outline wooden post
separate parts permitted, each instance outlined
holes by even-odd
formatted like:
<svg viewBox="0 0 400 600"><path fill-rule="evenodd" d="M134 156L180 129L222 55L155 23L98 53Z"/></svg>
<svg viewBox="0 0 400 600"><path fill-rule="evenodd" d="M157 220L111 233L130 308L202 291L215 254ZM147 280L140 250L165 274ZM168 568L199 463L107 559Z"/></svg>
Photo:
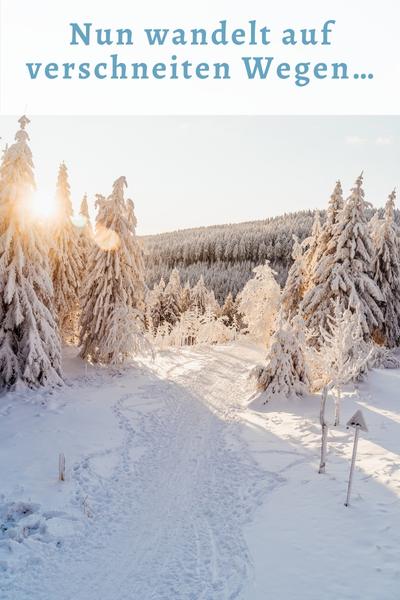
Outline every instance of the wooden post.
<svg viewBox="0 0 400 600"><path fill-rule="evenodd" d="M320 416L320 420L322 432L321 445L321 453L319 471L320 475L325 473L326 463L327 439L328 433L328 426L326 422L325 415L326 405L328 389L326 385L323 390L321 402Z"/></svg>
<svg viewBox="0 0 400 600"><path fill-rule="evenodd" d="M339 384L336 388L335 403L335 415L334 426L338 426L340 423L340 412L341 394L341 390Z"/></svg>
<svg viewBox="0 0 400 600"><path fill-rule="evenodd" d="M59 481L65 481L65 457L63 453L60 453L59 456Z"/></svg>

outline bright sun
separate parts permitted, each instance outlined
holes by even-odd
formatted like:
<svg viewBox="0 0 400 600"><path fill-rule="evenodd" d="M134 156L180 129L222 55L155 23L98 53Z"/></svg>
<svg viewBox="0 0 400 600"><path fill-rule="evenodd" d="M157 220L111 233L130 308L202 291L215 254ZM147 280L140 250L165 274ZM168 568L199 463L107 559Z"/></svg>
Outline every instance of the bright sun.
<svg viewBox="0 0 400 600"><path fill-rule="evenodd" d="M28 210L32 217L37 220L44 221L55 220L57 211L56 208L56 204L52 194L35 193L29 201Z"/></svg>

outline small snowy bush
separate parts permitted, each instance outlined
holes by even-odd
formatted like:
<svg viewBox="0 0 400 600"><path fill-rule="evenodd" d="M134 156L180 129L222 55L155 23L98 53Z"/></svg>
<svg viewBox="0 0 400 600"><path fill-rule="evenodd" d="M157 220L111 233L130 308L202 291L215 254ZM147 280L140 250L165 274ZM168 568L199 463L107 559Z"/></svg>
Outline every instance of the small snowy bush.
<svg viewBox="0 0 400 600"><path fill-rule="evenodd" d="M266 392L267 396L266 402L273 396L290 397L296 395L303 395L307 391L309 384L309 379L303 351L303 341L302 336L297 327L297 323L293 324L281 319L277 329L272 337L267 359L267 365L255 367L253 374L257 381L257 385L258 389Z"/></svg>

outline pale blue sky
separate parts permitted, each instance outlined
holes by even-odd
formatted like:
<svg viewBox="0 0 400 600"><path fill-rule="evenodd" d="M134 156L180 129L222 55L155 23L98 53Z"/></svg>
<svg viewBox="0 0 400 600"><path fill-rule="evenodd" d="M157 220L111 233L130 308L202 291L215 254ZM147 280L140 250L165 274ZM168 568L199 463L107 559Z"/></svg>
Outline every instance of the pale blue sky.
<svg viewBox="0 0 400 600"><path fill-rule="evenodd" d="M125 174L129 183L128 193L135 201L138 223L138 233L145 234L197 226L259 219L301 209L324 208L337 178L341 179L346 193L359 172L364 169L367 200L382 207L389 192L400 183L400 117L104 117L33 117L29 128L39 194L53 196L59 161L65 160L69 169L73 198L76 206L86 190L92 201L95 193L109 194L114 179ZM13 139L17 124L15 117L0 117L0 132L2 144Z"/></svg>

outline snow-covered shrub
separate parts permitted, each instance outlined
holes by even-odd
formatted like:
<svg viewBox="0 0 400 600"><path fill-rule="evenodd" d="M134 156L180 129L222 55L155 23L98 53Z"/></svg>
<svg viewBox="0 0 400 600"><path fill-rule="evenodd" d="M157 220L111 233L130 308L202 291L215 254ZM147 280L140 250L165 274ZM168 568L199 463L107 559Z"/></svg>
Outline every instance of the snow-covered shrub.
<svg viewBox="0 0 400 600"><path fill-rule="evenodd" d="M312 388L317 390L326 385L331 385L337 387L344 385L350 382L360 380L367 372L370 366L370 361L373 355L373 346L371 342L365 342L364 335L361 323L360 307L353 312L349 309L342 310L341 304L337 300L333 309L333 315L328 315L326 329L321 328L321 347L317 350L310 347L307 351L307 357L309 361L312 375Z"/></svg>
<svg viewBox="0 0 400 600"><path fill-rule="evenodd" d="M374 346L371 355L369 362L370 368L395 369L400 368L400 359L394 354L392 350L381 346Z"/></svg>
<svg viewBox="0 0 400 600"><path fill-rule="evenodd" d="M280 287L276 281L275 277L275 273L266 261L265 265L259 266L253 269L254 277L250 279L238 297L237 302L237 309L241 313L246 324L249 335L255 340L268 345L279 306L281 295Z"/></svg>
<svg viewBox="0 0 400 600"><path fill-rule="evenodd" d="M271 398L275 396L284 397L288 398L297 395L302 395L307 392L309 384L309 379L308 372L304 356L304 351L303 347L304 341L297 324L293 324L286 320L280 317L277 329L271 339L266 365L259 366L254 369L253 375L256 379L258 389L266 392L267 397L266 402Z"/></svg>
<svg viewBox="0 0 400 600"><path fill-rule="evenodd" d="M154 340L155 345L160 348L190 346L198 344L208 344L225 343L234 340L237 334L235 327L227 325L222 317L215 316L210 305L203 314L196 308L189 310L182 314L180 320L172 327L166 322L158 327Z"/></svg>
<svg viewBox="0 0 400 600"><path fill-rule="evenodd" d="M235 339L236 335L236 328L233 323L230 327L223 317L217 317L210 306L207 308L205 313L200 318L200 324L198 329L196 342L199 344L207 344L226 343Z"/></svg>
<svg viewBox="0 0 400 600"><path fill-rule="evenodd" d="M107 329L104 341L104 347L109 348L109 352L104 361L108 364L115 365L124 363L135 355L148 353L152 351L151 344L145 335L143 324L142 313L137 310L125 305L117 304L110 313L110 325Z"/></svg>

